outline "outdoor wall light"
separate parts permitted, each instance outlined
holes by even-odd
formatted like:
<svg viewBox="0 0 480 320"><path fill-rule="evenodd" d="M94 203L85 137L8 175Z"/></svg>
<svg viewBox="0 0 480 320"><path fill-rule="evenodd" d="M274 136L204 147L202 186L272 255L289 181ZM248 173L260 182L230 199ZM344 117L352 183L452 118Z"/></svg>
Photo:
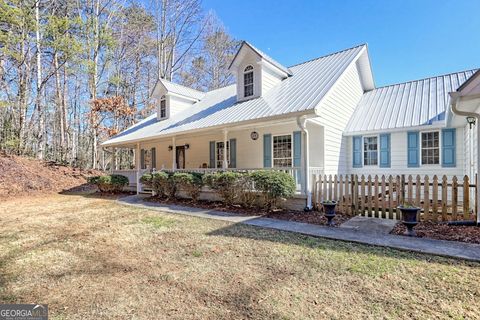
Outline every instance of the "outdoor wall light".
<svg viewBox="0 0 480 320"><path fill-rule="evenodd" d="M189 149L190 145L188 144L186 144L184 145L185 149Z"/></svg>
<svg viewBox="0 0 480 320"><path fill-rule="evenodd" d="M467 122L469 125L470 129L472 129L472 126L476 124L476 118L474 117L469 117L471 116L467 117L466 118Z"/></svg>
<svg viewBox="0 0 480 320"><path fill-rule="evenodd" d="M169 145L168 148L169 151L172 151L173 150L173 146Z"/></svg>

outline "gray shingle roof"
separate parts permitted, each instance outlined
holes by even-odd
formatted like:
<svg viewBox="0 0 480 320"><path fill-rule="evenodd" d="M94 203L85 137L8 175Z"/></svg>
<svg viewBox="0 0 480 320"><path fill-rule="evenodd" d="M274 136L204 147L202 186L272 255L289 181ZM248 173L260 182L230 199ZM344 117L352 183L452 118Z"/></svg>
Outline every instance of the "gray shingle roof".
<svg viewBox="0 0 480 320"><path fill-rule="evenodd" d="M450 101L449 93L454 91L475 73L476 70L469 70L460 72L386 86L375 89L365 93L359 103L345 130L346 134L387 130L420 126L431 124L438 121L446 121L446 115Z"/></svg>
<svg viewBox="0 0 480 320"><path fill-rule="evenodd" d="M236 85L232 85L205 93L204 97L186 110L162 121L157 121L155 114L149 117L107 141L103 145L123 144L146 139L212 127L223 126L253 120L259 120L291 113L312 112L326 94L332 87L343 73L366 49L365 44L312 60L292 67L293 76L287 78L270 90L262 97L236 103Z"/></svg>

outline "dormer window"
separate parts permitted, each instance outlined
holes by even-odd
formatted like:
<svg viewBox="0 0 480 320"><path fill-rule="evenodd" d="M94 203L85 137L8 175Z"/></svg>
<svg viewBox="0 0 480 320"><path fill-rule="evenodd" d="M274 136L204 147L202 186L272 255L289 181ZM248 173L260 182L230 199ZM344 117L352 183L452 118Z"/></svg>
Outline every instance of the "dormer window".
<svg viewBox="0 0 480 320"><path fill-rule="evenodd" d="M246 97L253 96L254 92L253 88L254 86L254 81L253 66L249 65L244 70L244 97Z"/></svg>
<svg viewBox="0 0 480 320"><path fill-rule="evenodd" d="M159 110L160 114L160 118L166 118L167 114L166 99L165 95L164 97L163 95L160 100L160 106Z"/></svg>

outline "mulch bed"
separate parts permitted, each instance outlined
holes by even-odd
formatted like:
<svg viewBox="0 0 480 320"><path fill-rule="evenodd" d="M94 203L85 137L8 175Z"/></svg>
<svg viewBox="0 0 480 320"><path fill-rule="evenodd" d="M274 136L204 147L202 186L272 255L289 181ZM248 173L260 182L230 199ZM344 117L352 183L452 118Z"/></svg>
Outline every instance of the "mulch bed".
<svg viewBox="0 0 480 320"><path fill-rule="evenodd" d="M450 226L445 223L427 222L421 222L413 229L416 231L417 237L428 238L442 240L458 241L463 242L480 244L480 227L472 226ZM398 223L394 228L391 233L398 235L404 235L406 228L402 223Z"/></svg>
<svg viewBox="0 0 480 320"><path fill-rule="evenodd" d="M279 209L272 211L273 212L260 211L254 208L243 208L239 206L234 206L226 207L222 202L206 201L201 201L195 202L189 199L178 199L174 200L168 199L163 199L156 197L151 197L143 200L147 201L170 205L181 205L204 209L235 213L242 215L254 215L281 220L300 222L318 225L328 225L328 220L324 217L323 212L315 211L306 212L293 210ZM338 213L333 220L335 228L352 217Z"/></svg>

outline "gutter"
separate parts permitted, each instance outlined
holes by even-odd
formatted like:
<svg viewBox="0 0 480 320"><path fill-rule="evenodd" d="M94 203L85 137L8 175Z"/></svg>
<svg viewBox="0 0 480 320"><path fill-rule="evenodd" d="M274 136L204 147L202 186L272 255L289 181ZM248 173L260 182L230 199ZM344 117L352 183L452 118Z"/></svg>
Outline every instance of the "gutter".
<svg viewBox="0 0 480 320"><path fill-rule="evenodd" d="M468 112L457 109L457 104L461 99L460 92L450 92L451 100L451 104L453 113L459 115L459 116L472 117L476 118L477 138L477 153L478 155L480 151L480 114L473 112ZM477 212L476 221L477 226L480 225L480 188L477 184L476 192L476 196L477 200L476 207ZM480 173L480 157L477 155L477 161L476 166L477 178ZM478 182L476 180L476 185Z"/></svg>
<svg viewBox="0 0 480 320"><path fill-rule="evenodd" d="M310 179L309 151L309 133L306 127L306 124L310 119L303 116L297 116L297 123L303 134L304 139L302 139L303 143L304 156L303 157L304 180L305 180L303 188L304 193L307 197L306 206L304 210L309 211L313 209L312 202L312 195Z"/></svg>

